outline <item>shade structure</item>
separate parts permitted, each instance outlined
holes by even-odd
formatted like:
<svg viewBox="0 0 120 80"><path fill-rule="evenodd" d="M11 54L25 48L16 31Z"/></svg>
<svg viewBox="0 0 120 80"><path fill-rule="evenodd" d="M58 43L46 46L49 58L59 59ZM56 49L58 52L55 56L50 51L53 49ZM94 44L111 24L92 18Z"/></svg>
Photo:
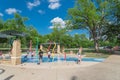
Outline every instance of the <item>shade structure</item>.
<svg viewBox="0 0 120 80"><path fill-rule="evenodd" d="M13 36L1 33L0 34L0 38L9 38L13 37Z"/></svg>
<svg viewBox="0 0 120 80"><path fill-rule="evenodd" d="M17 36L19 36L23 37L27 35L26 33L14 30L3 30L5 31L1 31L0 33L8 35Z"/></svg>

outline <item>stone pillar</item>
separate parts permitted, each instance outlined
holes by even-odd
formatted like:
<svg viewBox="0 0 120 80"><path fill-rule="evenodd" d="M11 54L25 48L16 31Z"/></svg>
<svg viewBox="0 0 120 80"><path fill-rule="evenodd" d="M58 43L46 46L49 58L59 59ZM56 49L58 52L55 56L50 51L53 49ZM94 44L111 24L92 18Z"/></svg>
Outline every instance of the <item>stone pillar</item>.
<svg viewBox="0 0 120 80"><path fill-rule="evenodd" d="M60 45L58 43L57 48L57 53L60 53Z"/></svg>
<svg viewBox="0 0 120 80"><path fill-rule="evenodd" d="M20 40L14 40L13 45L11 59L11 64L14 65L21 64L21 45Z"/></svg>

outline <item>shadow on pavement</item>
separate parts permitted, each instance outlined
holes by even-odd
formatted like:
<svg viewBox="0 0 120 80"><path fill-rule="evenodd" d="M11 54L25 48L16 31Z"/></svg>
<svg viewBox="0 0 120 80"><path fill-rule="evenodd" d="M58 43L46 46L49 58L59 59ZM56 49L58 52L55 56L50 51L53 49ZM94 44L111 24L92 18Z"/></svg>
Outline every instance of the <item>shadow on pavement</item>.
<svg viewBox="0 0 120 80"><path fill-rule="evenodd" d="M77 76L74 76L70 79L73 80L78 80Z"/></svg>
<svg viewBox="0 0 120 80"><path fill-rule="evenodd" d="M3 80L10 80L13 76L14 78L14 75L10 75L10 76Z"/></svg>
<svg viewBox="0 0 120 80"><path fill-rule="evenodd" d="M6 71L4 69L0 69L0 74L4 73Z"/></svg>

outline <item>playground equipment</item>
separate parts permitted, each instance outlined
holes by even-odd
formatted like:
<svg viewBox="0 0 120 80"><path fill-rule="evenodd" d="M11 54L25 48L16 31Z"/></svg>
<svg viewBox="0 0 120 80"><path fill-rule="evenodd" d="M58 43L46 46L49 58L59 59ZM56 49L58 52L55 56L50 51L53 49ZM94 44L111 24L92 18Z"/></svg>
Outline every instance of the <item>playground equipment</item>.
<svg viewBox="0 0 120 80"><path fill-rule="evenodd" d="M36 41L36 54L38 57L38 52L39 54L38 49L39 41L37 36Z"/></svg>
<svg viewBox="0 0 120 80"><path fill-rule="evenodd" d="M30 40L29 51L30 52L32 52L32 40Z"/></svg>
<svg viewBox="0 0 120 80"><path fill-rule="evenodd" d="M60 44L58 43L49 42L47 43L41 43L40 45L40 49L43 50L43 46L45 45L49 45L48 49L46 50L50 50L51 46L54 45L55 49L54 47L54 51L57 46L57 53L60 53ZM53 53L53 48L52 51ZM56 43L56 47L55 45Z"/></svg>
<svg viewBox="0 0 120 80"><path fill-rule="evenodd" d="M11 35L15 38L17 38L13 40L10 44L12 45L11 56L10 60L6 62L7 61L3 61L6 63L13 64L11 65L16 65L21 64L21 55L22 57L21 52L21 45L20 40L16 37L21 36L23 36L23 34L18 32L19 33L15 32L17 33L12 33L12 31L8 31L7 33L6 31L6 35ZM54 45L54 46L52 50L52 56L54 60L55 49L57 45L57 53L60 53L60 45L59 44L54 42L54 43L51 42L46 44L50 44L48 48L49 51L52 45ZM37 36L36 38L36 54L37 62L39 60L38 55L38 51L39 41ZM32 51L32 41L30 41L30 46L29 51ZM41 51L42 49L42 45L44 44L41 44L40 47ZM0 61L2 64L4 62L2 61L2 62ZM4 31L4 33L5 33L5 32Z"/></svg>
<svg viewBox="0 0 120 80"><path fill-rule="evenodd" d="M55 44L52 51L52 57L54 61L54 56L56 45L55 41L54 44Z"/></svg>
<svg viewBox="0 0 120 80"><path fill-rule="evenodd" d="M57 47L57 53L60 53L60 44L54 42L52 42L51 41L47 43L41 43L40 47L42 50L44 45L49 45L47 50L50 51L51 46L53 46L52 50L51 50L52 53L51 52L52 60L54 60L55 57L55 49ZM53 45L54 45L54 46Z"/></svg>
<svg viewBox="0 0 120 80"><path fill-rule="evenodd" d="M40 64L39 55L38 57L39 52L38 49L39 41L37 36L36 39L36 56L38 60L37 64Z"/></svg>
<svg viewBox="0 0 120 80"><path fill-rule="evenodd" d="M48 51L50 51L50 48L52 44L51 45L51 41L50 40L50 45L48 47Z"/></svg>

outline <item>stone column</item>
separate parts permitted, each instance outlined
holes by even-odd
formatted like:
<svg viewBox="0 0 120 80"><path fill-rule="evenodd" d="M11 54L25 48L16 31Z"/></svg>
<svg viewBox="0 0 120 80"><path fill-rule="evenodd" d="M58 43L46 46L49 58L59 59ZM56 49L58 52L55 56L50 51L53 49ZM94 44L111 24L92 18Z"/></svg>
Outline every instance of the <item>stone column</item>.
<svg viewBox="0 0 120 80"><path fill-rule="evenodd" d="M57 53L60 53L60 45L58 43L57 48Z"/></svg>
<svg viewBox="0 0 120 80"><path fill-rule="evenodd" d="M21 45L20 40L14 40L13 45L11 59L11 64L14 65L21 64Z"/></svg>

